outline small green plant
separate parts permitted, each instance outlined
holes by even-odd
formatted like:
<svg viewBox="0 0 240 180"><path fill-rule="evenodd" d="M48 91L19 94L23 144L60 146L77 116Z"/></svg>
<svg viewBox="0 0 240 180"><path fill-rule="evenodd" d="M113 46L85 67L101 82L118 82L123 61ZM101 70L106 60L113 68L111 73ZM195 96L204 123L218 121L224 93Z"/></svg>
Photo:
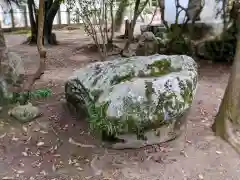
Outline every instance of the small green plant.
<svg viewBox="0 0 240 180"><path fill-rule="evenodd" d="M37 99L45 98L51 96L52 93L51 89L47 88L43 89L41 89L34 91L27 92L13 93L13 97L11 99L11 103L20 103L22 105L27 104L30 100Z"/></svg>
<svg viewBox="0 0 240 180"><path fill-rule="evenodd" d="M103 137L105 135L109 137L114 137L118 130L117 126L107 119L106 114L107 109L109 104L107 103L101 104L103 105L96 106L95 103L97 96L95 96L95 93L90 94L88 91L79 80L75 79L77 85L78 83L81 87L82 91L80 95L81 98L84 102L87 109L88 119L89 124L91 132L97 133L99 135ZM98 95L98 93L102 93L100 91L96 94Z"/></svg>

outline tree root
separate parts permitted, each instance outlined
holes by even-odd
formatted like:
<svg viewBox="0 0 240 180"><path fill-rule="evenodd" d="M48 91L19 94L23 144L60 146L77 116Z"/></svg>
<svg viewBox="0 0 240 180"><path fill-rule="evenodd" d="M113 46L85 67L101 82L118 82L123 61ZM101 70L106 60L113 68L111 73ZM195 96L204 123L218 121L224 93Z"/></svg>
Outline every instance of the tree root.
<svg viewBox="0 0 240 180"><path fill-rule="evenodd" d="M59 44L56 38L56 34L54 33L53 32L49 38L48 37L48 42L46 43L45 41L45 46L46 44L49 45L57 45ZM37 40L36 37L32 36L28 36L26 40L21 43L24 44L31 45L35 45L37 44Z"/></svg>
<svg viewBox="0 0 240 180"><path fill-rule="evenodd" d="M237 151L240 155L240 136L237 135L234 131L234 129L232 123L228 120L226 121L225 122L225 130L224 139Z"/></svg>
<svg viewBox="0 0 240 180"><path fill-rule="evenodd" d="M29 37L28 36L26 40L21 43L23 44L32 45L36 45L37 44L37 40L36 37L30 36Z"/></svg>

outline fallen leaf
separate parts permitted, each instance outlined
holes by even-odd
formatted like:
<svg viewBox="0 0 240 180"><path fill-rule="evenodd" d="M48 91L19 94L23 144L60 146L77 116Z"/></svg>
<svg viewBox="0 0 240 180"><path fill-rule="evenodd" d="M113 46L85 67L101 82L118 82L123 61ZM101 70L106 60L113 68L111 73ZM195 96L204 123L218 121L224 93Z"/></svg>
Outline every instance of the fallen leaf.
<svg viewBox="0 0 240 180"><path fill-rule="evenodd" d="M12 138L12 141L18 141L19 139L18 137L17 139L14 135Z"/></svg>
<svg viewBox="0 0 240 180"><path fill-rule="evenodd" d="M27 152L22 152L22 155L26 157L27 156L28 156Z"/></svg>
<svg viewBox="0 0 240 180"><path fill-rule="evenodd" d="M73 162L70 158L68 161L69 166L70 165L74 163Z"/></svg>
<svg viewBox="0 0 240 180"><path fill-rule="evenodd" d="M41 128L37 127L32 130L35 132L39 132L41 130L39 129Z"/></svg>
<svg viewBox="0 0 240 180"><path fill-rule="evenodd" d="M41 142L41 141L37 143L37 147L38 145L39 147L44 145L44 142Z"/></svg>
<svg viewBox="0 0 240 180"><path fill-rule="evenodd" d="M74 166L77 167L81 165L79 163L75 163Z"/></svg>
<svg viewBox="0 0 240 180"><path fill-rule="evenodd" d="M220 151L216 151L217 154L222 154L222 152Z"/></svg>
<svg viewBox="0 0 240 180"><path fill-rule="evenodd" d="M1 135L0 138L1 139L5 137L6 135L6 133L5 133Z"/></svg>
<svg viewBox="0 0 240 180"><path fill-rule="evenodd" d="M59 154L55 154L52 156L57 157L61 157L61 155Z"/></svg>
<svg viewBox="0 0 240 180"><path fill-rule="evenodd" d="M28 132L28 128L26 126L22 126L23 131L26 133Z"/></svg>
<svg viewBox="0 0 240 180"><path fill-rule="evenodd" d="M42 163L38 160L32 163L32 167L40 167Z"/></svg>
<svg viewBox="0 0 240 180"><path fill-rule="evenodd" d="M3 180L13 180L14 178L15 177L10 177L6 176L1 179Z"/></svg>
<svg viewBox="0 0 240 180"><path fill-rule="evenodd" d="M183 150L181 150L180 153L182 155L185 157L188 157L185 151Z"/></svg>
<svg viewBox="0 0 240 180"><path fill-rule="evenodd" d="M95 146L93 145L82 144L78 142L77 142L71 138L69 138L69 143L80 147L87 148L95 148Z"/></svg>
<svg viewBox="0 0 240 180"><path fill-rule="evenodd" d="M15 171L19 174L23 174L25 172L23 170L22 170Z"/></svg>
<svg viewBox="0 0 240 180"><path fill-rule="evenodd" d="M93 176L88 176L84 178L87 179L87 180L93 178Z"/></svg>
<svg viewBox="0 0 240 180"><path fill-rule="evenodd" d="M42 170L40 173L41 175L46 176L47 175L46 171Z"/></svg>
<svg viewBox="0 0 240 180"><path fill-rule="evenodd" d="M83 168L79 167L75 168L80 171L83 171Z"/></svg>
<svg viewBox="0 0 240 180"><path fill-rule="evenodd" d="M56 171L56 167L53 163L52 167L52 171L55 172Z"/></svg>
<svg viewBox="0 0 240 180"><path fill-rule="evenodd" d="M25 166L24 163L19 163L19 166L24 167Z"/></svg>
<svg viewBox="0 0 240 180"><path fill-rule="evenodd" d="M49 132L45 131L41 130L42 131L38 131L43 134L47 134Z"/></svg>
<svg viewBox="0 0 240 180"><path fill-rule="evenodd" d="M30 141L32 137L31 136L25 141L25 145L26 144Z"/></svg>
<svg viewBox="0 0 240 180"><path fill-rule="evenodd" d="M203 180L204 178L202 174L200 174L198 175L199 179Z"/></svg>

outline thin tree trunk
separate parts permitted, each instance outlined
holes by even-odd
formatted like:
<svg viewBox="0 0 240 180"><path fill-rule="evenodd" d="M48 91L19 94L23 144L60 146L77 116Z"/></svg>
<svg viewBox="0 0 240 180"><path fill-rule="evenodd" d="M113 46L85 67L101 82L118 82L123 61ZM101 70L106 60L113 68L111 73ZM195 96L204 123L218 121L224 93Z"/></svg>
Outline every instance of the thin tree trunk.
<svg viewBox="0 0 240 180"><path fill-rule="evenodd" d="M136 21L139 16L142 12L143 10L146 6L149 1L150 0L145 0L145 1L142 7L140 9L139 5L140 7L140 0L136 0L135 5L134 11L134 15L133 19L130 24L130 28L129 28L130 30L128 32L128 39L126 43L123 51L127 51L133 39L134 30L136 23Z"/></svg>
<svg viewBox="0 0 240 180"><path fill-rule="evenodd" d="M150 23L147 25L151 25L153 21L155 16L156 16L158 8L158 6L156 6L152 17Z"/></svg>
<svg viewBox="0 0 240 180"><path fill-rule="evenodd" d="M46 51L43 46L43 42L42 41L43 37L44 21L44 0L38 0L40 1L39 3L39 7L38 24L38 33L37 44L38 50L40 57L40 63L39 74L42 74L44 71L45 67Z"/></svg>
<svg viewBox="0 0 240 180"><path fill-rule="evenodd" d="M169 29L169 27L167 21L165 19L165 0L158 0L158 4L160 8L161 18L162 23L164 24L165 28L167 28L168 31Z"/></svg>
<svg viewBox="0 0 240 180"><path fill-rule="evenodd" d="M44 34L45 44L57 44L55 37L52 33L53 22L56 15L60 7L61 0L55 0L54 2L50 1L46 3L47 7L45 7L45 17L44 30Z"/></svg>
<svg viewBox="0 0 240 180"><path fill-rule="evenodd" d="M29 40L27 41L30 43L36 43L37 41L37 25L35 21L34 16L35 12L33 10L34 2L33 0L29 0L27 1L29 12L29 16L31 28L31 36Z"/></svg>
<svg viewBox="0 0 240 180"><path fill-rule="evenodd" d="M115 15L115 21L114 26L115 30L114 30L115 32L119 31L123 20L124 14L126 9L129 5L129 0L121 0L121 1L118 7L117 11Z"/></svg>
<svg viewBox="0 0 240 180"><path fill-rule="evenodd" d="M111 21L111 31L110 40L109 38L108 43L112 43L111 44L113 43L114 31L114 20L113 9L113 5L111 5L112 4L115 2L112 0L111 0L110 4L110 11Z"/></svg>
<svg viewBox="0 0 240 180"><path fill-rule="evenodd" d="M53 3L53 0L49 0L44 3L45 8L44 25L44 36L43 36L45 45L46 44L57 44L56 38L55 34L52 33L53 23L55 17L60 7L61 0L55 0ZM35 5L33 0L27 0L28 5L30 22L31 26L31 33L32 35L28 42L33 43L37 43L38 27L38 13L36 12ZM35 18L34 16L35 14Z"/></svg>
<svg viewBox="0 0 240 180"><path fill-rule="evenodd" d="M0 22L0 76L1 74L1 64L3 61L5 57L6 47L5 39L4 36L3 31L1 27L1 20Z"/></svg>
<svg viewBox="0 0 240 180"><path fill-rule="evenodd" d="M203 0L189 0L187 11L189 11L185 13L188 13L189 19L193 21L194 20L200 20L200 15L199 10L200 12L202 8L201 3L202 3L201 1Z"/></svg>
<svg viewBox="0 0 240 180"><path fill-rule="evenodd" d="M30 91L32 86L35 82L38 78L39 79L44 72L45 68L46 52L46 51L43 46L43 37L44 19L44 0L39 0L39 4L38 21L38 29L37 46L40 57L40 64L37 70L34 75L30 78L28 82L24 88L25 90Z"/></svg>

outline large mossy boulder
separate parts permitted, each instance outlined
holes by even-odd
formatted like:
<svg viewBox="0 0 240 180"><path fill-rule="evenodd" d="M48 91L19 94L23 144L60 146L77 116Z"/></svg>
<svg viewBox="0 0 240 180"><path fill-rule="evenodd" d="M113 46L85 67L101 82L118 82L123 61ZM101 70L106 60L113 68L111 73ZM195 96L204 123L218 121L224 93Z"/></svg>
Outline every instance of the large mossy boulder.
<svg viewBox="0 0 240 180"><path fill-rule="evenodd" d="M185 119L184 117L190 107L196 91L197 83L197 64L192 58L184 55L175 55L171 56L161 55L154 55L150 56L139 56L128 58L120 58L110 61L93 63L77 71L70 77L65 86L66 98L69 105L75 109L79 116L87 116L91 129L100 133L104 139L118 140L119 141L111 146L117 148L136 148L167 141L176 137L179 133Z"/></svg>

